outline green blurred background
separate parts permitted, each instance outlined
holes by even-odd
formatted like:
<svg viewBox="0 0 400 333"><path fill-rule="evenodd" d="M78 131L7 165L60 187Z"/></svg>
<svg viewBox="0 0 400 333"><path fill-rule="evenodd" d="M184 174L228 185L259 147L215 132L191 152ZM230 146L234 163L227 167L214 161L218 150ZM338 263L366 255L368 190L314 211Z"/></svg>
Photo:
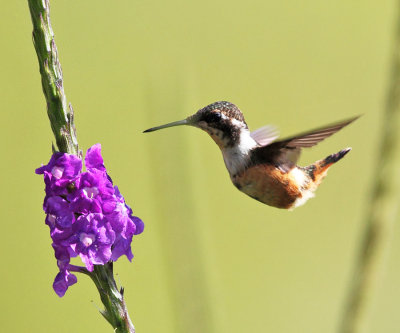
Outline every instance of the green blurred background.
<svg viewBox="0 0 400 333"><path fill-rule="evenodd" d="M51 0L51 16L64 74L65 91L75 110L78 141L84 151L94 143L101 142L106 165L134 212L145 221L146 229L133 243L134 260L132 265L124 258L116 264L117 282L125 286L128 308L138 332L208 332L278 332L333 333L337 329L363 228L379 143L381 119L387 90L397 8L395 1L289 1L169 0L69 1ZM57 297L51 286L57 270L48 230L41 207L44 193L43 178L34 175L34 169L49 160L53 138L45 110L36 55L31 40L32 25L26 1L2 1L0 27L0 87L2 174L1 208L2 231L1 297L0 310L1 332L110 332L111 328L97 311L101 304L94 286L86 276L78 276L78 284L70 288L63 299ZM193 128L176 128L145 135L141 131L153 126L181 119L216 100L228 100L240 106L251 129L270 123L279 126L283 137L359 114L365 114L360 120L311 150L304 151L300 163L305 165L348 146L354 147L352 153L332 169L314 199L292 212L271 208L247 197L235 189L231 183L218 148L206 134ZM370 332L397 332L399 328L400 287L400 230L397 224L393 237L394 241L370 321Z"/></svg>

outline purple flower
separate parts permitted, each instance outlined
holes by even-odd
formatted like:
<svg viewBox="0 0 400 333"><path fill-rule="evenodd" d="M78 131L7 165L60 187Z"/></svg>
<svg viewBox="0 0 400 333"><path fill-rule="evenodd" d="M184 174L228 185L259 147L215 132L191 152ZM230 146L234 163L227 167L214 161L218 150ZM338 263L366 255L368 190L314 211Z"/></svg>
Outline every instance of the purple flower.
<svg viewBox="0 0 400 333"><path fill-rule="evenodd" d="M89 271L93 271L93 264L104 265L111 259L111 247L115 240L115 233L111 227L110 223L107 220L102 214L94 213L86 215L81 215L78 219L74 226L75 231L74 234L69 241L75 252L79 255Z"/></svg>
<svg viewBox="0 0 400 333"><path fill-rule="evenodd" d="M100 144L96 144L94 145L88 149L85 159L85 165L87 169L87 170L91 171L94 169L101 171L106 171L101 154L101 146Z"/></svg>
<svg viewBox="0 0 400 333"><path fill-rule="evenodd" d="M118 235L115 242L113 247L111 259L112 261L116 261L117 259L123 255L127 255L126 256L130 262L133 258L133 255L131 249L132 236L128 237L130 238L125 238L120 235Z"/></svg>
<svg viewBox="0 0 400 333"><path fill-rule="evenodd" d="M92 170L81 174L79 182L77 182L75 191L69 194L67 198L70 200L73 211L84 214L87 214L91 212L102 213L102 202L113 196L114 190L112 183L108 179L107 175L105 171L100 171L96 169L92 169ZM113 197L111 201L116 201Z"/></svg>
<svg viewBox="0 0 400 333"><path fill-rule="evenodd" d="M44 174L44 178L46 186L46 195L50 196L53 195L66 195L73 185L75 178L80 174L82 167L82 162L77 156L73 155L65 154L57 152L51 158L48 164L41 167L35 170L36 174Z"/></svg>
<svg viewBox="0 0 400 333"><path fill-rule="evenodd" d="M35 170L36 174L44 174L49 173L56 181L62 179L71 179L78 175L81 171L82 167L82 161L77 156L73 155L56 152L51 158L48 164L41 167Z"/></svg>
<svg viewBox="0 0 400 333"><path fill-rule="evenodd" d="M59 196L49 196L45 202L44 206L44 210L47 214L46 220L46 224L49 225L51 231L56 228L61 229L66 229L71 227L75 220L75 216L73 212L69 208L70 204L66 200Z"/></svg>
<svg viewBox="0 0 400 333"><path fill-rule="evenodd" d="M125 199L124 198L119 191L118 187L114 186L115 191L115 195L117 198L119 203L124 205L128 214L130 220L134 223L135 227L134 233L132 234L136 235L142 233L144 229L144 225L143 221L139 218L133 215L133 212L131 208L125 203Z"/></svg>
<svg viewBox="0 0 400 333"><path fill-rule="evenodd" d="M70 261L70 254L67 248L55 242L54 241L52 245L55 253L55 256L57 260L57 264L60 270L65 269L68 265Z"/></svg>
<svg viewBox="0 0 400 333"><path fill-rule="evenodd" d="M140 218L134 216L132 210L126 203L117 186L114 186L111 179L107 173L101 154L101 145L97 144L88 149L85 159L86 172L82 172L82 161L77 156L61 153L54 153L48 164L36 169L36 174L44 174L46 196L44 201L43 208L46 214L46 223L49 227L59 271L52 286L59 297L64 295L69 286L77 282L76 276L71 274L70 257L80 256L88 271L93 271L94 265L103 265L110 261L115 261L124 254L132 261L131 243L133 236L139 234L143 231L144 225Z"/></svg>
<svg viewBox="0 0 400 333"><path fill-rule="evenodd" d="M130 210L130 217L133 222L135 226L136 231L135 229L134 235L137 235L142 233L144 229L144 224L142 220L138 217L137 216L133 216L132 210Z"/></svg>
<svg viewBox="0 0 400 333"><path fill-rule="evenodd" d="M77 280L76 276L71 273L67 270L63 269L57 274L53 283L53 288L57 295L60 297L64 296L69 286L74 285L77 281Z"/></svg>

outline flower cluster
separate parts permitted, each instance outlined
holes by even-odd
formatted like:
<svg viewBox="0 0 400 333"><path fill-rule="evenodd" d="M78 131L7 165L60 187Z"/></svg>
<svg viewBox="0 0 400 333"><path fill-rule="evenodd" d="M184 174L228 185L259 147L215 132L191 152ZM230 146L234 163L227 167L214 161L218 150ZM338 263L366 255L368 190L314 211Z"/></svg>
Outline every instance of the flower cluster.
<svg viewBox="0 0 400 333"><path fill-rule="evenodd" d="M49 227L59 271L53 284L54 291L62 298L69 286L77 282L76 276L71 273L70 259L79 255L88 270L93 271L94 265L103 265L110 261L116 261L121 255L126 255L130 261L133 257L131 250L132 236L143 232L144 224L138 217L133 216L132 210L127 204L107 173L103 161L100 144L97 144L88 149L85 159L86 172L82 172L82 160L76 156L58 152L53 155L48 164L36 169L36 174L43 174L46 187L46 195L44 201L43 208L46 214L46 223Z"/></svg>

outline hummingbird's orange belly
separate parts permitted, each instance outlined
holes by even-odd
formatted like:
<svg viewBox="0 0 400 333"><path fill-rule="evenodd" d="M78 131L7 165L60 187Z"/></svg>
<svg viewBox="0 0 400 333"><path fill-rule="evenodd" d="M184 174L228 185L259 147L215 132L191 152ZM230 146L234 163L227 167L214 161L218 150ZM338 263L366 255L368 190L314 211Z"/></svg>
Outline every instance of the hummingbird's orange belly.
<svg viewBox="0 0 400 333"><path fill-rule="evenodd" d="M295 204L296 200L302 197L302 190L307 183L307 179L300 169L294 168L293 171L284 172L272 165L268 164L251 166L240 174L231 177L232 181L237 188L241 191L253 198L268 205L280 208L290 209Z"/></svg>

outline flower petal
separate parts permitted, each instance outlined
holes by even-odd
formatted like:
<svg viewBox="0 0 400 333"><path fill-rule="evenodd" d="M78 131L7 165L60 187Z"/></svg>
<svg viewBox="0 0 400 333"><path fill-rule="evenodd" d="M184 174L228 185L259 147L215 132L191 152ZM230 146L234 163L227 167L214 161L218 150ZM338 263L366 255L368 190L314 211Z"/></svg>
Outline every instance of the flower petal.
<svg viewBox="0 0 400 333"><path fill-rule="evenodd" d="M87 150L86 156L85 159L85 165L87 170L91 171L92 169L96 169L101 171L105 171L106 169L104 165L103 159L101 155L101 144L95 144Z"/></svg>
<svg viewBox="0 0 400 333"><path fill-rule="evenodd" d="M53 288L56 293L59 297L63 297L69 287L77 282L77 279L75 275L71 273L67 270L61 270L56 276L54 281L53 284Z"/></svg>

